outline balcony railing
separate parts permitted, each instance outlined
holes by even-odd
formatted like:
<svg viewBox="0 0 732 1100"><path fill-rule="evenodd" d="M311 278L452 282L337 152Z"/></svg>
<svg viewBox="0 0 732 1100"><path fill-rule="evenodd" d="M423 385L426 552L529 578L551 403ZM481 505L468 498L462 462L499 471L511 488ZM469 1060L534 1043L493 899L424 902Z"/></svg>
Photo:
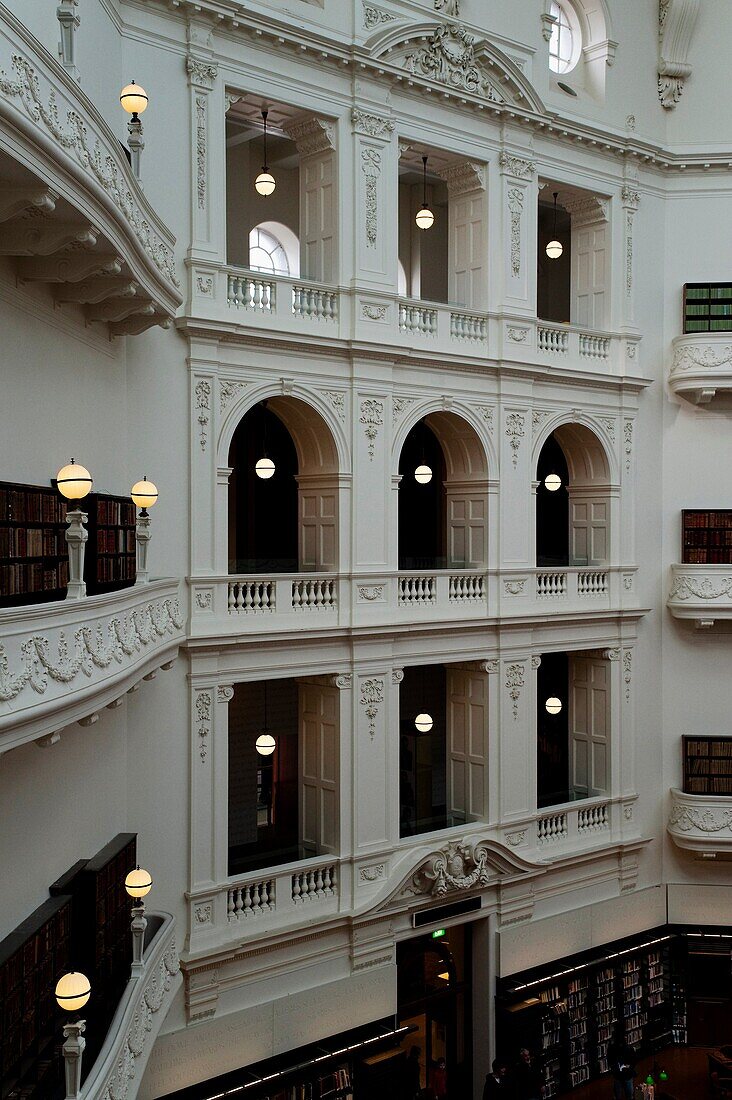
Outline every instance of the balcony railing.
<svg viewBox="0 0 732 1100"><path fill-rule="evenodd" d="M722 397L732 391L732 332L696 332L677 337L673 342L673 356L669 379L669 385L673 392L697 404L707 404L717 397Z"/></svg>
<svg viewBox="0 0 732 1100"><path fill-rule="evenodd" d="M308 279L266 275L242 268L231 267L202 272L192 267L191 313L199 321L228 321L275 333L310 334L317 324L319 335L335 339L392 344L418 350L459 355L466 358L487 360L514 359L544 367L564 367L605 374L625 375L628 360L636 373L638 340L613 333L601 332L570 325L559 325L532 318L515 318L449 304L322 284Z"/></svg>
<svg viewBox="0 0 732 1100"><path fill-rule="evenodd" d="M194 637L308 628L343 628L421 621L459 621L521 615L609 610L633 605L632 583L635 567L608 566L600 568L531 569L526 572L461 569L363 574L290 573L237 575L188 579L193 593L191 604L191 632Z"/></svg>
<svg viewBox="0 0 732 1100"><path fill-rule="evenodd" d="M705 794L689 794L677 789L671 789L671 801L667 829L676 845L696 854L697 858L714 859L722 856L728 858L732 852L732 796Z"/></svg>
<svg viewBox="0 0 732 1100"><path fill-rule="evenodd" d="M667 605L675 618L693 620L696 626L702 628L713 626L717 620L732 620L732 564L676 564L671 566L671 578Z"/></svg>

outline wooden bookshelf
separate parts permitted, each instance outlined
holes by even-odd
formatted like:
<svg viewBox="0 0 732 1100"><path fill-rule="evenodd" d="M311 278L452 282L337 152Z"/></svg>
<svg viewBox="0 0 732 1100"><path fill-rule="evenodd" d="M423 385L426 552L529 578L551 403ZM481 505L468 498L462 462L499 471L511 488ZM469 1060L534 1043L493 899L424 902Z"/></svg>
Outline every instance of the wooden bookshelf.
<svg viewBox="0 0 732 1100"><path fill-rule="evenodd" d="M0 606L12 606L42 602L65 598L68 578L68 559L65 539L66 519L66 505L56 490L48 487L0 482Z"/></svg>
<svg viewBox="0 0 732 1100"><path fill-rule="evenodd" d="M682 561L686 564L732 564L732 510L715 510L687 509L682 511Z"/></svg>
<svg viewBox="0 0 732 1100"><path fill-rule="evenodd" d="M682 738L683 750L683 789L685 793L695 794L732 795L732 737L707 737L686 736Z"/></svg>
<svg viewBox="0 0 732 1100"><path fill-rule="evenodd" d="M699 332L732 332L732 284L700 283L692 283L684 285L683 308L683 328L684 334Z"/></svg>
<svg viewBox="0 0 732 1100"><path fill-rule="evenodd" d="M129 498L102 494L92 493L85 499L84 508L88 513L87 529L89 534L86 551L84 576L88 595L94 595L132 586L136 579L135 507Z"/></svg>

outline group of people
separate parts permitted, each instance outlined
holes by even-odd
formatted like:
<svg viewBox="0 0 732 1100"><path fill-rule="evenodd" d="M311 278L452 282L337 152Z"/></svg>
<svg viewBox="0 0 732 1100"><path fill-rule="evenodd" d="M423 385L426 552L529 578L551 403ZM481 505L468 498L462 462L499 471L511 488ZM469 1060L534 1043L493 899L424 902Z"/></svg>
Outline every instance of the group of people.
<svg viewBox="0 0 732 1100"><path fill-rule="evenodd" d="M543 1077L540 1066L527 1048L521 1048L517 1062L513 1066L501 1059L494 1060L492 1064L492 1072L487 1075L483 1092L483 1100L496 1100L502 1098L513 1100L541 1100L544 1094Z"/></svg>

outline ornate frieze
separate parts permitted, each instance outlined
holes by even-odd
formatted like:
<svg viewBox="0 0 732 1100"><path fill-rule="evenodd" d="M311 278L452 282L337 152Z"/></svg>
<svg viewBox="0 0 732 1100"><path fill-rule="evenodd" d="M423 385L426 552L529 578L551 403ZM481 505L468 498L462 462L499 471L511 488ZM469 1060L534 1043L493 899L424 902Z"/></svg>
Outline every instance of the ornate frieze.
<svg viewBox="0 0 732 1100"><path fill-rule="evenodd" d="M195 398L195 406L194 415L200 431L199 441L201 450L205 452L207 442L211 408L211 382L206 379L201 379L196 385L194 390Z"/></svg>
<svg viewBox="0 0 732 1100"><path fill-rule="evenodd" d="M529 159L525 158L502 151L499 156L499 165L504 173L518 179L528 180L532 178L536 170L535 162Z"/></svg>
<svg viewBox="0 0 732 1100"><path fill-rule="evenodd" d="M516 662L507 665L505 671L506 675L505 686L512 701L512 708L514 721L518 719L518 707L521 691L525 685L524 677L525 669L525 664L522 662Z"/></svg>
<svg viewBox="0 0 732 1100"><path fill-rule="evenodd" d="M362 170L366 178L365 187L365 231L367 243L372 248L376 246L378 235L378 180L381 173L381 153L375 148L369 146L361 150Z"/></svg>
<svg viewBox="0 0 732 1100"><path fill-rule="evenodd" d="M393 14L370 3L363 2L362 6L363 10L363 22L365 30L371 30L376 27L392 21L396 18Z"/></svg>
<svg viewBox="0 0 732 1100"><path fill-rule="evenodd" d="M707 601L716 600L726 597L732 598L732 575L725 577L698 576L685 574L677 574L674 578L668 599L676 599L684 601L695 599Z"/></svg>
<svg viewBox="0 0 732 1100"><path fill-rule="evenodd" d="M218 71L218 64L208 59L202 59L191 56L187 56L185 62L185 67L189 77L189 83L194 87L200 88L208 91L212 90L215 82Z"/></svg>
<svg viewBox="0 0 732 1100"><path fill-rule="evenodd" d="M475 845L468 842L450 842L446 847L431 857L414 873L410 882L403 890L404 896L429 894L435 897L442 897L450 893L467 891L488 886L495 874L488 862L488 850L479 844Z"/></svg>
<svg viewBox="0 0 732 1100"><path fill-rule="evenodd" d="M430 79L454 89L476 95L497 103L503 102L503 98L483 69L476 56L475 47L475 37L460 24L448 23L437 27L423 47L407 55L404 60L404 68L414 75Z"/></svg>
<svg viewBox="0 0 732 1100"><path fill-rule="evenodd" d="M633 421L627 419L624 423L624 447L626 458L626 471L630 472L632 454L633 434Z"/></svg>
<svg viewBox="0 0 732 1100"><path fill-rule="evenodd" d="M220 410L223 413L233 399L238 397L241 391L249 384L241 381L225 380L219 381L219 394Z"/></svg>
<svg viewBox="0 0 732 1100"><path fill-rule="evenodd" d="M525 418L521 413L514 412L507 415L505 433L509 439L512 452L512 462L515 469L517 467L518 457L521 441L525 434Z"/></svg>
<svg viewBox="0 0 732 1100"><path fill-rule="evenodd" d="M688 832L694 830L707 834L716 833L726 830L732 832L732 809L722 809L715 811L708 808L704 810L678 803L672 807L669 819L669 827L675 828L683 832Z"/></svg>
<svg viewBox="0 0 732 1100"><path fill-rule="evenodd" d="M680 343L675 347L672 368L672 373L689 371L694 369L711 370L732 366L732 344L716 345L693 343Z"/></svg>
<svg viewBox="0 0 732 1100"><path fill-rule="evenodd" d="M373 742L376 730L376 721L379 711L379 707L384 701L384 680L375 676L361 681L360 690L360 704L364 709L369 722L369 735Z"/></svg>
<svg viewBox="0 0 732 1100"><path fill-rule="evenodd" d="M200 95L195 98L196 116L196 161L197 181L196 185L197 203L199 209L205 209L206 201L207 175L206 167L207 151L207 97Z"/></svg>
<svg viewBox="0 0 732 1100"><path fill-rule="evenodd" d="M375 399L366 399L361 402L361 408L360 423L365 427L365 433L368 443L368 451L370 460L373 460L375 452L375 442L378 435L378 431L383 423L383 402Z"/></svg>
<svg viewBox="0 0 732 1100"><path fill-rule="evenodd" d="M341 421L345 421L345 392L341 391L325 390L321 393Z"/></svg>
<svg viewBox="0 0 732 1100"><path fill-rule="evenodd" d="M211 691L197 691L195 704L197 719L197 732L199 739L199 755L202 763L205 763L208 749L208 739L211 728L211 716L212 696Z"/></svg>
<svg viewBox="0 0 732 1100"><path fill-rule="evenodd" d="M386 141L390 139L395 127L395 121L392 119L374 115L357 108L353 108L351 114L352 123L354 132Z"/></svg>
<svg viewBox="0 0 732 1100"><path fill-rule="evenodd" d="M459 5L461 0L434 0L434 6L435 10L448 17L459 18L460 14Z"/></svg>
<svg viewBox="0 0 732 1100"><path fill-rule="evenodd" d="M394 426L401 418L404 413L414 402L415 398L399 396L392 397L392 422Z"/></svg>
<svg viewBox="0 0 732 1100"><path fill-rule="evenodd" d="M524 197L522 189L515 187L508 190L508 205L510 220L510 258L512 274L518 279L521 272L521 226Z"/></svg>
<svg viewBox="0 0 732 1100"><path fill-rule="evenodd" d="M610 209L610 199L595 195L569 195L563 194L561 198L561 204L571 216L573 229L608 221Z"/></svg>

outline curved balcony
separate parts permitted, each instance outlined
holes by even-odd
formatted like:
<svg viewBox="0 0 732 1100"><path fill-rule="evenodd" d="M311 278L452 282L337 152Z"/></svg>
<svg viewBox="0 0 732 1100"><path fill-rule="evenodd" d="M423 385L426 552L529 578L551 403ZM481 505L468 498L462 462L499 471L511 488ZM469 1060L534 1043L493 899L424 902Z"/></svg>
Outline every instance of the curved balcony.
<svg viewBox="0 0 732 1100"><path fill-rule="evenodd" d="M732 796L687 794L677 789L671 789L671 804L667 826L668 833L678 847L693 852L700 859L714 859L720 856L729 856L732 852Z"/></svg>
<svg viewBox="0 0 732 1100"><path fill-rule="evenodd" d="M732 620L732 565L714 565L676 564L671 566L671 582L667 605L675 618L693 620L698 628L709 628L718 620Z"/></svg>
<svg viewBox="0 0 732 1100"><path fill-rule="evenodd" d="M732 332L702 332L679 336L673 340L673 359L669 379L669 385L673 392L697 404L705 404L732 391Z"/></svg>
<svg viewBox="0 0 732 1100"><path fill-rule="evenodd" d="M154 678L159 668L171 667L183 638L183 619L178 602L178 581L165 579L100 596L0 610L0 754L32 740L44 746L58 740L58 731L76 721L88 726L96 722L100 708L118 706L127 691L134 690L141 680Z"/></svg>
<svg viewBox="0 0 732 1100"><path fill-rule="evenodd" d="M19 284L43 284L60 307L78 314L82 323L99 322L112 336L139 333L150 326L168 322L182 300L174 264L174 237L161 221L140 188L117 137L66 70L41 45L12 13L0 2L0 206L0 256L15 258L15 273Z"/></svg>

